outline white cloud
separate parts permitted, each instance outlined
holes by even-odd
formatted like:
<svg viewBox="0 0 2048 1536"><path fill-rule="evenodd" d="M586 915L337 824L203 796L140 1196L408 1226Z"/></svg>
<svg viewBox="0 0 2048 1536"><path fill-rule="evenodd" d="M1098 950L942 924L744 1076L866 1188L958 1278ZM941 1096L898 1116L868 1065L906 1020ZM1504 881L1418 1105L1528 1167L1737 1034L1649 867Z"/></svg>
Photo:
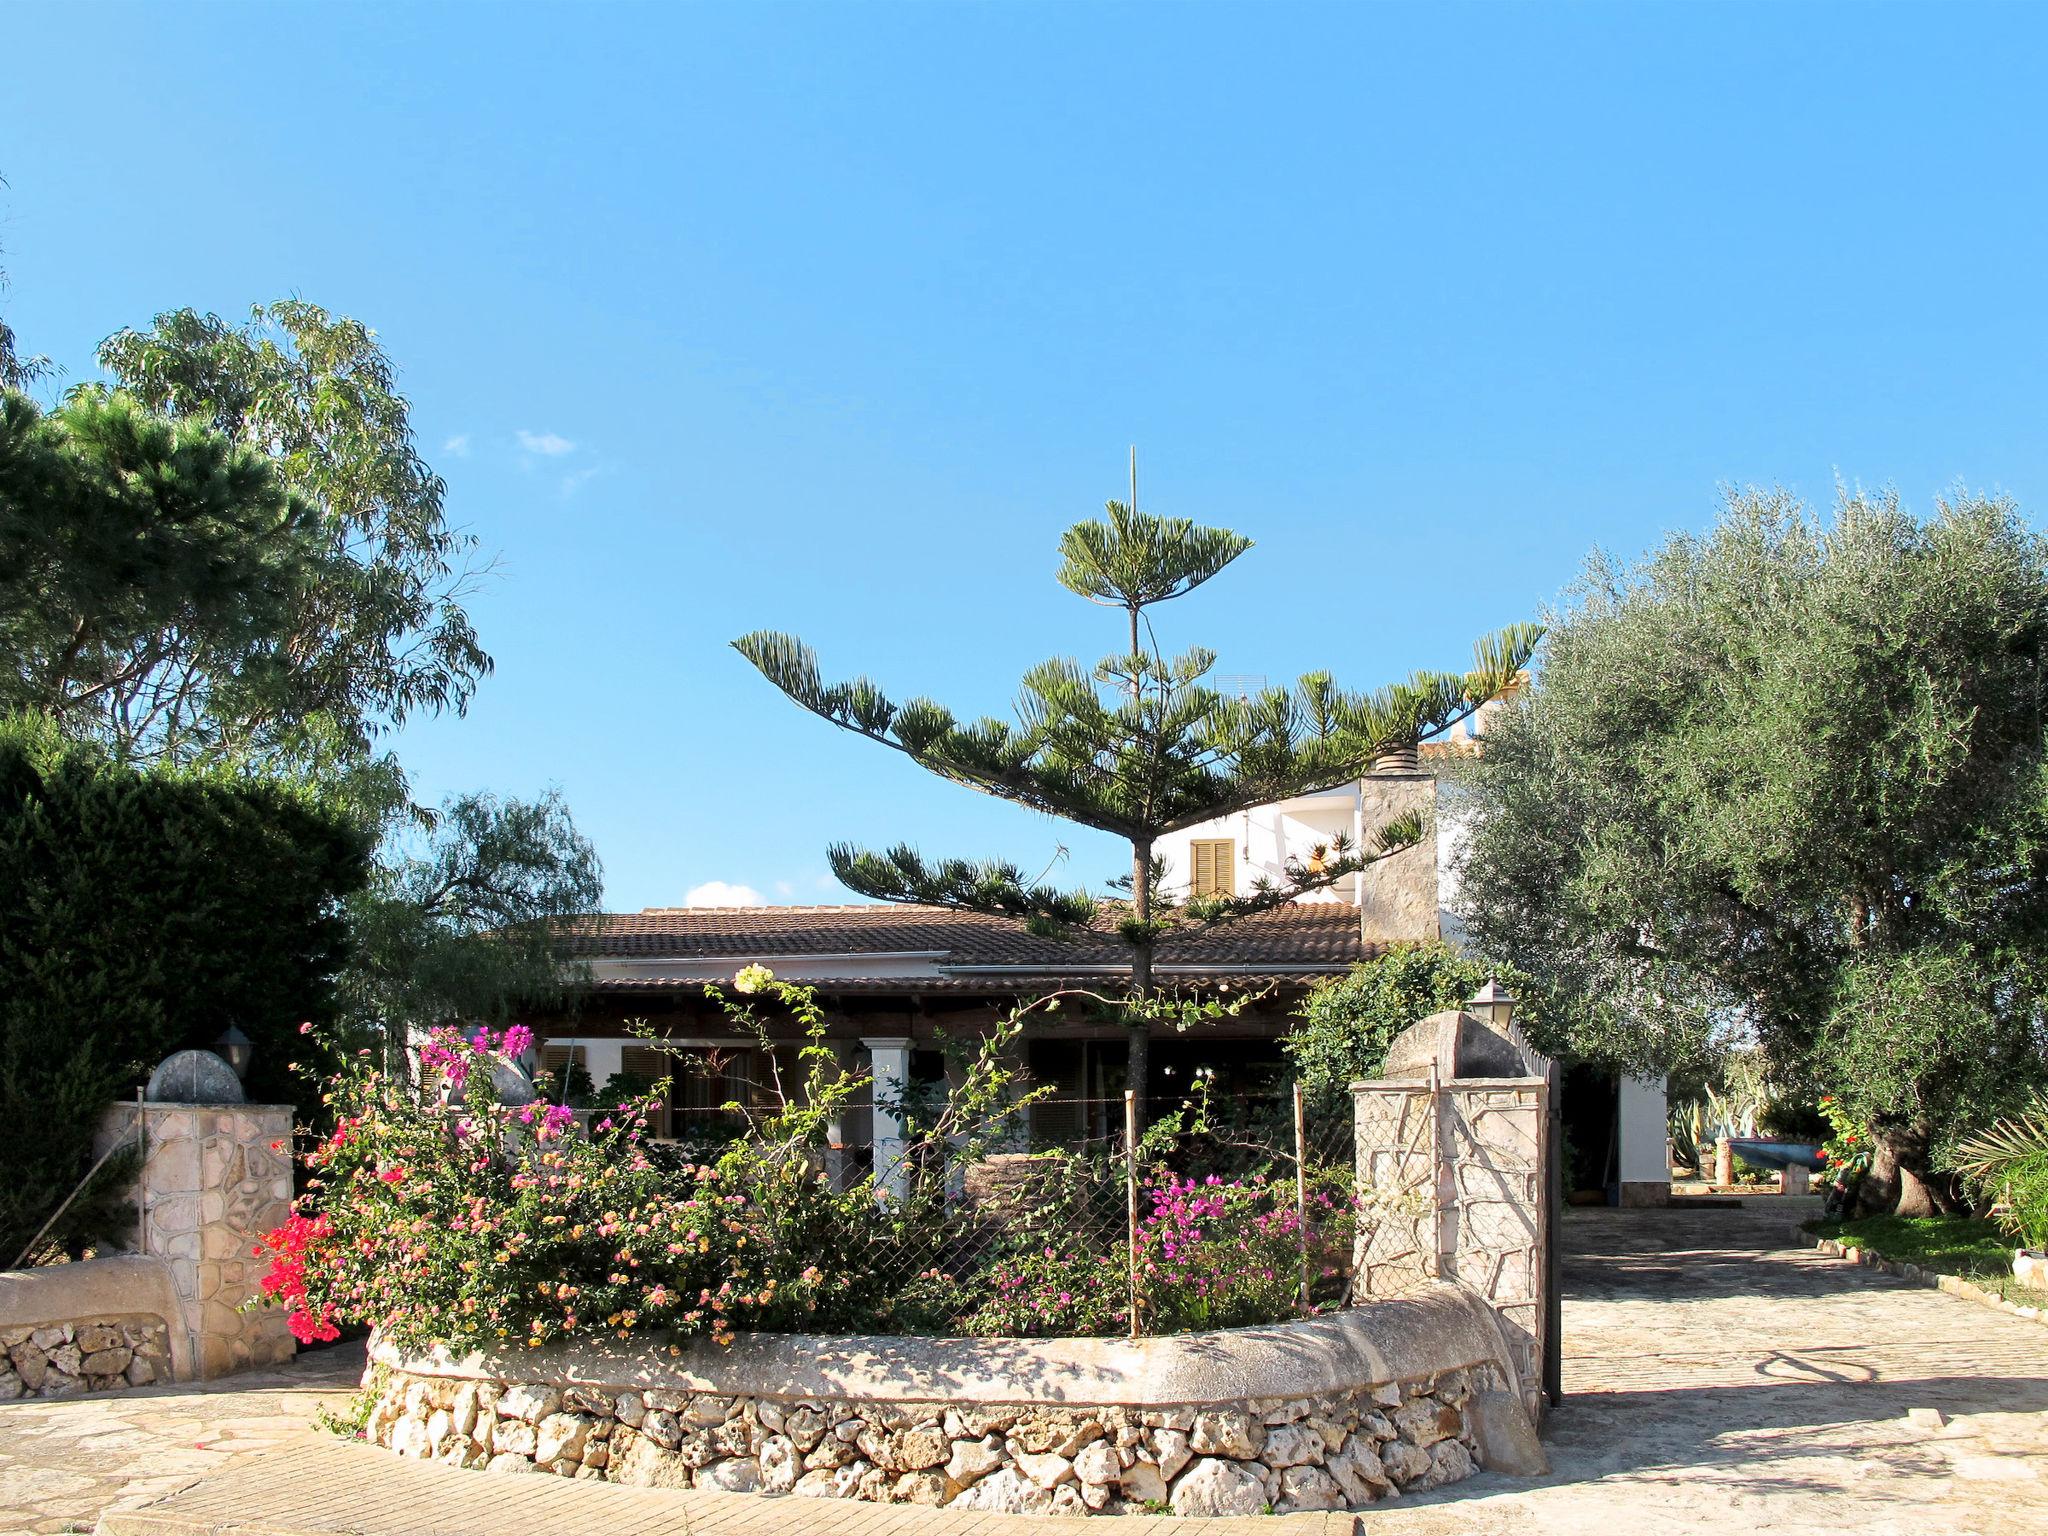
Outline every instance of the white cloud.
<svg viewBox="0 0 2048 1536"><path fill-rule="evenodd" d="M453 457L464 458L469 457L470 447L470 438L468 434L457 434L449 437L443 444L443 452Z"/></svg>
<svg viewBox="0 0 2048 1536"><path fill-rule="evenodd" d="M795 895L795 887L793 883L787 880L776 880L773 886L776 895L786 900Z"/></svg>
<svg viewBox="0 0 2048 1536"><path fill-rule="evenodd" d="M533 432L522 429L517 434L520 445L526 452L551 457L566 455L575 449L576 444L552 432Z"/></svg>
<svg viewBox="0 0 2048 1536"><path fill-rule="evenodd" d="M683 904L687 907L757 907L764 904L759 893L751 887L714 880L694 886L686 892Z"/></svg>
<svg viewBox="0 0 2048 1536"><path fill-rule="evenodd" d="M562 477L559 488L561 494L565 499L574 496L586 482L595 477L600 471L597 466L591 466Z"/></svg>

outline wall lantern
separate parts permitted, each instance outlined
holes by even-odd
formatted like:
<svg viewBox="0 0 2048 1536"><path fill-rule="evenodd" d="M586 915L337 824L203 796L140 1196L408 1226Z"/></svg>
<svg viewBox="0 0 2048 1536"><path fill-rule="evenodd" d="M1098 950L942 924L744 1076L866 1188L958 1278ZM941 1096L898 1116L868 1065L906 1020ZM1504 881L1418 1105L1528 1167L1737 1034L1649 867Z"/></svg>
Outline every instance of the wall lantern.
<svg viewBox="0 0 2048 1536"><path fill-rule="evenodd" d="M249 1037L237 1027L230 1024L213 1044L215 1052L226 1061L238 1079L244 1079L253 1055L253 1045Z"/></svg>
<svg viewBox="0 0 2048 1536"><path fill-rule="evenodd" d="M1510 1024L1517 1000L1490 977L1479 990L1465 1005L1467 1011L1477 1016L1496 1030L1506 1031Z"/></svg>

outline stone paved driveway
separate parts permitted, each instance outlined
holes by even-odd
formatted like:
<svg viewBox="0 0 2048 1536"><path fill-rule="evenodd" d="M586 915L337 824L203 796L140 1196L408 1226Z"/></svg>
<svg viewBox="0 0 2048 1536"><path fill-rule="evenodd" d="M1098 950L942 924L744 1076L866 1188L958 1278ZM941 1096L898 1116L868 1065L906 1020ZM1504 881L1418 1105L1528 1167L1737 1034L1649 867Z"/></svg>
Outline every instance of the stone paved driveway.
<svg viewBox="0 0 2048 1536"><path fill-rule="evenodd" d="M1642 1530L1698 1536L1864 1532L1900 1536L2037 1536L2048 1531L2048 1328L1785 1246L1789 1217L1775 1202L1761 1210L1573 1213L1567 1229L1567 1402L1547 1429L1553 1476L1525 1484L1485 1475L1434 1494L1376 1506L1357 1517L1360 1536L1631 1536ZM100 1510L107 1536L187 1536L223 1532L496 1535L505 1531L871 1536L1044 1536L1044 1521L894 1508L626 1490L547 1479L501 1479L416 1463L314 1437L304 1426L320 1396L345 1394L355 1361L330 1351L282 1373L199 1389L161 1389L93 1400L0 1404L0 1531L88 1530ZM1351 1535L1351 1515L1223 1522L1127 1519L1110 1528L1122 1536ZM1910 1422L1909 1410L1933 1408L1951 1421L1938 1431Z"/></svg>

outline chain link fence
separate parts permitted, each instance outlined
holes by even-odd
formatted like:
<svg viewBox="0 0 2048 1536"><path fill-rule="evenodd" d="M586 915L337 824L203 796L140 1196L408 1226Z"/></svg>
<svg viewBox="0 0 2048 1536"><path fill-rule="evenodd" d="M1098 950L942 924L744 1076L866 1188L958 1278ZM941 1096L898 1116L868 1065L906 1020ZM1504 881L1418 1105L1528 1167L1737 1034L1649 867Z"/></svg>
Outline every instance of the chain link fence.
<svg viewBox="0 0 2048 1536"><path fill-rule="evenodd" d="M883 1149L875 1183L899 1214L874 1261L896 1289L899 1324L921 1331L991 1335L1165 1333L1275 1321L1344 1306L1351 1297L1354 1238L1359 1214L1354 1188L1353 1125L1348 1103L1314 1107L1291 1091L1153 1101L1151 1121L1133 1138L1135 1106L1117 1098L1037 1097L975 1146L911 1140L900 1154Z"/></svg>

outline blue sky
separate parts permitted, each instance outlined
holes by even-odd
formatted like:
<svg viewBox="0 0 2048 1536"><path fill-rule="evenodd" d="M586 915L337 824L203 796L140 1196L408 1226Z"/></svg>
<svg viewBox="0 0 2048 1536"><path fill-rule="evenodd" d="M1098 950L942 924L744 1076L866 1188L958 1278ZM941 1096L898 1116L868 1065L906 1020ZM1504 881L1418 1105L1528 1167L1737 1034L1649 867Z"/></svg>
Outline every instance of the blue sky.
<svg viewBox="0 0 2048 1536"><path fill-rule="evenodd" d="M8 7L0 233L13 286L0 302L24 342L87 378L99 338L178 304L222 312L296 293L374 324L401 366L423 444L450 484L450 512L501 559L472 609L498 665L467 718L417 724L397 743L423 794L561 786L605 860L613 908L673 903L713 881L779 900L835 900L824 844L911 838L931 853L1004 854L1036 870L1064 843L1070 879L1099 883L1119 862L1107 841L953 788L788 706L724 642L755 626L798 630L826 664L973 711L1006 709L1017 675L1043 655L1111 650L1116 622L1051 582L1057 533L1121 491L1127 445L1138 444L1145 506L1239 528L1259 546L1211 587L1161 612L1164 641L1213 645L1225 672L1285 678L1319 667L1358 687L1464 660L1475 633L1538 613L1596 544L1627 554L1711 519L1722 484L1779 483L1826 502L1837 479L1895 485L1919 509L1959 481L2039 507L2048 491L2048 286L2041 281L2048 129L2037 103L2044 19L2023 7L1039 5Z"/></svg>

